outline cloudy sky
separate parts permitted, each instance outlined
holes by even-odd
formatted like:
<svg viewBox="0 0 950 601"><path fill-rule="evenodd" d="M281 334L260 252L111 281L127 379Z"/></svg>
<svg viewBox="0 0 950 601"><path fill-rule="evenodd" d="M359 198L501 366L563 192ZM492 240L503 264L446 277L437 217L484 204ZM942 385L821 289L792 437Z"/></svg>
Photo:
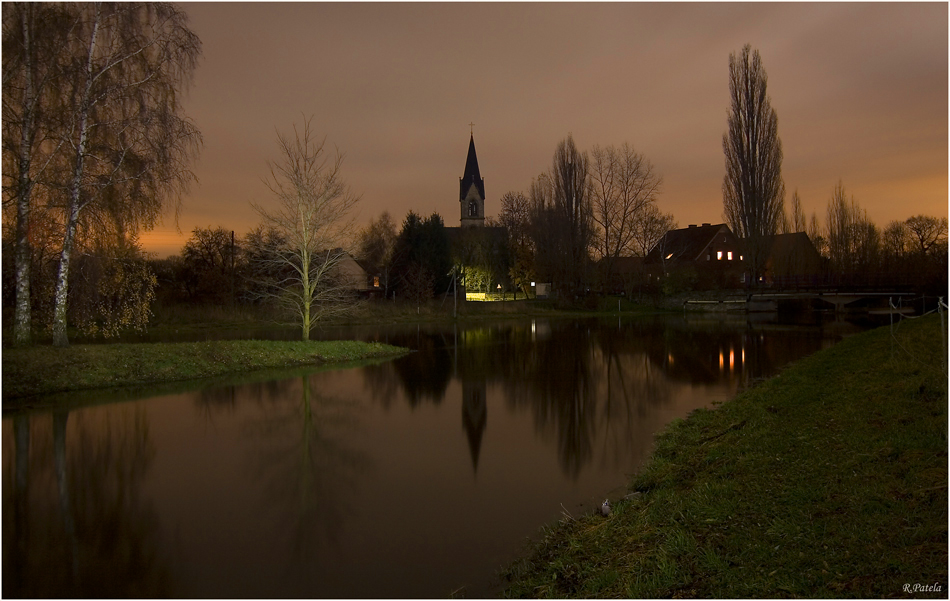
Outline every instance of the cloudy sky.
<svg viewBox="0 0 950 601"><path fill-rule="evenodd" d="M422 215L440 212L447 225L458 225L458 178L462 176L471 128L487 193L486 214L497 215L505 191L527 191L532 179L549 167L557 143L571 133L580 149L629 143L647 157L664 179L659 205L681 224L722 221L723 136L728 112L728 57L748 43L761 54L784 151L783 173L788 201L797 189L808 217L815 211L823 221L827 203L838 180L878 225L917 214L948 215L948 5L944 3L725 4L561 3L372 4L368 3L184 3L191 27L203 41L203 57L184 99L185 110L203 132L204 147L194 169L199 181L184 198L177 228L172 217L142 239L146 250L161 256L177 253L193 227L221 227L243 234L259 223L250 203L270 200L262 181L269 160L277 160L276 134L313 115L313 127L345 154L343 174L354 192L362 195L358 220L365 223L387 209L398 224L410 209Z"/></svg>

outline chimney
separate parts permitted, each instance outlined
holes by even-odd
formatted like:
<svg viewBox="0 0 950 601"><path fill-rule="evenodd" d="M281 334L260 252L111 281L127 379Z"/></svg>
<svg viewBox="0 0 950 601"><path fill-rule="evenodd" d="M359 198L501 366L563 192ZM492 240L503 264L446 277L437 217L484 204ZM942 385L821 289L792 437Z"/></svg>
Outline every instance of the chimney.
<svg viewBox="0 0 950 601"><path fill-rule="evenodd" d="M703 223L702 225L703 227L707 227L711 225L710 223Z"/></svg>
<svg viewBox="0 0 950 601"><path fill-rule="evenodd" d="M695 228L698 226L694 224L691 224L687 227L691 228Z"/></svg>

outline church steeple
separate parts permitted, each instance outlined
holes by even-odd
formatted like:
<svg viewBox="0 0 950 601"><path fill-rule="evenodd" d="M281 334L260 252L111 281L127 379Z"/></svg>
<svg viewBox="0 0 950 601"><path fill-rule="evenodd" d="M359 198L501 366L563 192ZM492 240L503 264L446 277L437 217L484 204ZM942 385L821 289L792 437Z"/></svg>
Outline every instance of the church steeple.
<svg viewBox="0 0 950 601"><path fill-rule="evenodd" d="M479 226L484 225L484 202L485 198L484 179L480 176L473 136L471 135L466 162L462 178L460 178L460 194L461 226Z"/></svg>

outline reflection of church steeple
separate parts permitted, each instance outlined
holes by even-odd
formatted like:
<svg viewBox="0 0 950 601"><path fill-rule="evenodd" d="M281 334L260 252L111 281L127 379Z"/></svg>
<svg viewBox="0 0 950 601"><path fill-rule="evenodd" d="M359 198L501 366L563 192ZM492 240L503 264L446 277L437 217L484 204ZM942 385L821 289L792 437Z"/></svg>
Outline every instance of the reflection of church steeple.
<svg viewBox="0 0 950 601"><path fill-rule="evenodd" d="M470 139L469 148L463 175L460 179L460 195L459 199L461 212L460 221L462 227L471 226L483 226L485 217L484 206L485 196L484 179L480 176L473 135Z"/></svg>
<svg viewBox="0 0 950 601"><path fill-rule="evenodd" d="M487 423L486 387L485 379L476 382L463 380L462 387L463 402L462 407L462 420L468 439L473 467L473 472L477 471L481 442Z"/></svg>

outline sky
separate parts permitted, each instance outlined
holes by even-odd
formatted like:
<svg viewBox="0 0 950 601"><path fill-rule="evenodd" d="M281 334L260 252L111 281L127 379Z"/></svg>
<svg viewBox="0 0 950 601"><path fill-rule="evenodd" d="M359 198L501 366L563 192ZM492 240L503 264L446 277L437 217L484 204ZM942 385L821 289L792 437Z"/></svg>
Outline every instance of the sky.
<svg viewBox="0 0 950 601"><path fill-rule="evenodd" d="M486 191L486 215L497 215L505 192L528 191L532 179L550 168L556 145L570 134L581 150L628 143L651 162L662 179L658 208L673 215L679 225L723 222L722 182L725 171L722 141L729 110L728 60L748 43L761 54L784 154L782 169L787 205L797 190L808 218L814 212L824 224L828 202L838 182L878 226L920 214L948 216L948 3L238 3L181 4L203 45L203 56L183 97L183 109L203 133L203 148L192 168L198 180L183 197L178 220L170 212L159 226L141 237L145 250L160 257L177 254L195 227L222 227L242 236L261 222L251 203L268 206L273 200L264 184L268 161L278 161L277 135L312 117L312 128L345 156L341 173L352 191L361 196L356 222L363 225L387 210L399 225L409 210L425 216L437 211L451 227L459 222L458 187L472 134Z"/></svg>

